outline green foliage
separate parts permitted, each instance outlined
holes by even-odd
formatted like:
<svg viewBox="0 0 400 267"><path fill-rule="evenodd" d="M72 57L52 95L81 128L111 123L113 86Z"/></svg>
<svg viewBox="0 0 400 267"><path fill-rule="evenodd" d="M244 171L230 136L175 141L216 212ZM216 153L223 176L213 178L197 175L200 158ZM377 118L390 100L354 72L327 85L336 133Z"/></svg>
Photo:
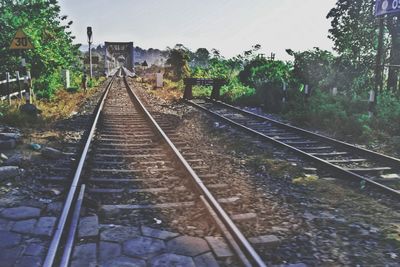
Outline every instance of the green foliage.
<svg viewBox="0 0 400 267"><path fill-rule="evenodd" d="M8 49L10 43L15 33L19 28L23 29L30 39L35 49L24 52L24 56L26 59L33 78L39 80L35 83L38 87L39 95L45 97L49 97L61 86L60 79L55 76L60 75L60 69L65 69L76 70L80 68L78 57L80 53L77 46L72 43L74 38L69 30L72 21L67 21L67 16L60 16L60 7L57 0L46 1L38 0L22 0L16 1L0 0L0 57L3 61L0 65L0 74L9 71L14 71L19 69L19 64L17 54Z"/></svg>
<svg viewBox="0 0 400 267"><path fill-rule="evenodd" d="M377 116L373 122L374 127L378 129L384 129L391 135L395 135L400 136L400 102L397 96L392 93L388 92L384 92L384 93L380 95L379 102L377 108Z"/></svg>
<svg viewBox="0 0 400 267"><path fill-rule="evenodd" d="M287 51L290 55L294 56L294 64L293 75L296 80L304 84L308 84L314 88L320 87L328 88L333 85L334 82L337 82L331 78L335 75L332 66L334 61L334 57L331 52L317 48L313 48L315 49L302 52L294 52L289 49Z"/></svg>
<svg viewBox="0 0 400 267"><path fill-rule="evenodd" d="M372 67L374 63L374 56L376 53L377 38L376 27L376 19L373 14L374 6L374 1L355 0L351 1L345 0L337 0L335 7L331 9L327 16L328 19L331 19L331 26L329 38L334 41L335 48L338 53L349 60L352 64L357 65L361 68L367 67L368 68Z"/></svg>
<svg viewBox="0 0 400 267"><path fill-rule="evenodd" d="M205 67L208 65L210 57L210 52L205 48L200 48L194 53L192 61L194 66L198 66Z"/></svg>
<svg viewBox="0 0 400 267"><path fill-rule="evenodd" d="M36 79L34 81L34 86L37 96L41 98L46 98L50 99L58 89L62 88L62 82L60 74L56 72L55 72L45 76L40 76Z"/></svg>
<svg viewBox="0 0 400 267"><path fill-rule="evenodd" d="M301 92L293 92L290 96L290 100L284 110L285 117L293 121L299 125L306 126L319 129L323 129L330 133L330 134L351 139L364 139L368 135L367 130L368 122L365 116L368 108L367 103L358 97L348 98L350 97L344 95L334 96L320 90L316 90L310 98L306 102Z"/></svg>
<svg viewBox="0 0 400 267"><path fill-rule="evenodd" d="M173 72L173 75L176 80L179 80L184 78L189 77L190 73L188 62L190 58L189 54L189 50L182 45L177 44L173 49L168 49L168 57L166 63L170 65Z"/></svg>
<svg viewBox="0 0 400 267"><path fill-rule="evenodd" d="M283 94L283 87L287 85L291 80L291 65L282 61L268 60L262 55L256 55L253 59L249 60L244 66L243 70L239 73L238 77L243 84L250 87L255 88L255 98L257 106L264 106L267 111L278 112L281 108L281 101Z"/></svg>
<svg viewBox="0 0 400 267"><path fill-rule="evenodd" d="M239 102L243 104L256 104L255 93L255 89L248 86L243 85L237 78L234 78L226 85L221 88L221 94L223 99L228 102Z"/></svg>
<svg viewBox="0 0 400 267"><path fill-rule="evenodd" d="M206 97L210 97L212 89L210 86L193 86L193 88L192 92L194 97L201 97L199 98Z"/></svg>

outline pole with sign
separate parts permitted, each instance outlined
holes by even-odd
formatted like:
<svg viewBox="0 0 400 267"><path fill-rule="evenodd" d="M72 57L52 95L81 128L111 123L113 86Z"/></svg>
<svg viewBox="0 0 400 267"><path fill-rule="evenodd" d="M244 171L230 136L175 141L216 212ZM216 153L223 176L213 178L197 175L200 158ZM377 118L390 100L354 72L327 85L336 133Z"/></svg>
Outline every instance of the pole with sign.
<svg viewBox="0 0 400 267"><path fill-rule="evenodd" d="M400 0L376 0L375 11L375 15L379 17L382 16L389 14L394 14L400 12Z"/></svg>
<svg viewBox="0 0 400 267"><path fill-rule="evenodd" d="M20 53L25 50L32 49L34 48L29 38L24 32L22 29L18 29L14 37L11 42L10 46L10 50L16 50L20 52ZM25 79L28 79L28 72L26 68L26 59L21 57L21 65L22 69L26 72L25 77ZM28 89L26 92L26 98L30 100L30 92ZM19 75L19 73L18 72L17 79Z"/></svg>
<svg viewBox="0 0 400 267"><path fill-rule="evenodd" d="M90 76L91 80L93 76L92 59L91 44L92 44L93 40L93 38L92 27L87 27L87 32L89 48L89 58L90 72Z"/></svg>
<svg viewBox="0 0 400 267"><path fill-rule="evenodd" d="M377 53L376 57L375 76L375 84L373 92L370 95L370 115L375 113L377 102L378 92L383 89L382 83L383 65L382 58L383 54L384 34L384 15L399 13L400 11L400 0L376 0L375 7L375 15L378 19L378 27L379 31Z"/></svg>

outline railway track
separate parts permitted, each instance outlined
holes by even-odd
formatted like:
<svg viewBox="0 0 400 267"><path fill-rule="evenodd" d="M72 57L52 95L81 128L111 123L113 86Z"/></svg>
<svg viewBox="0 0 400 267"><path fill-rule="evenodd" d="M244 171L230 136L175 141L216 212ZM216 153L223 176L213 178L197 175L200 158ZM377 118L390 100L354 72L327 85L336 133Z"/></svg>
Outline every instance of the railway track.
<svg viewBox="0 0 400 267"><path fill-rule="evenodd" d="M360 182L363 187L367 185L380 190L395 197L400 197L400 179L399 172L400 160L346 143L287 124L272 119L222 102L209 99L198 100L188 100L188 103L222 121L256 136L290 150L314 162L324 170L346 178L350 178Z"/></svg>
<svg viewBox="0 0 400 267"><path fill-rule="evenodd" d="M264 262L236 225L225 209L231 214L234 209L238 218L243 217L235 207L238 198L230 197L227 192L222 196L214 197L215 192L227 185L218 183L218 175L208 172L204 163L194 159L189 146L180 143L179 138L170 133L171 140L146 109L128 83L125 77L115 75L110 81L98 108L70 187L58 225L47 255L44 266L88 266L98 264L102 266L115 266L126 264L137 264L137 266L168 266L175 264L182 266L265 266ZM179 151L175 144L181 145ZM168 125L162 128L168 131Z"/></svg>

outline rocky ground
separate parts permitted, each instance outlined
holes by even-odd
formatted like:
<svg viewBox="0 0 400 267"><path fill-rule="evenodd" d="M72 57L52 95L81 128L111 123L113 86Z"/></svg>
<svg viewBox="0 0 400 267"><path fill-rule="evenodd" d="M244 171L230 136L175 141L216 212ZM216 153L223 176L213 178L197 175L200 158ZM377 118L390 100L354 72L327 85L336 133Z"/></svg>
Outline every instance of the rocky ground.
<svg viewBox="0 0 400 267"><path fill-rule="evenodd" d="M142 95L152 107L152 113L176 126L179 134L198 151L198 157L210 163L212 169L231 185L244 201L250 212L257 214L257 219L241 224L241 228L249 238L256 231L278 238L277 244L268 248L259 248L259 252L270 266L331 266L399 266L400 252L400 217L398 203L378 193L364 190L359 185L318 172L305 176L304 167L313 167L290 153L257 140L248 137L243 133L211 119L202 113L176 100L177 95L172 96L164 92L156 98L153 90L146 88L147 94ZM71 165L76 160L68 149L78 143L85 129L84 125L102 90L86 101L72 116L41 129L19 129L0 126L1 153L0 184L0 266L41 266L62 205L63 195L56 186L40 183L39 178L54 174L54 169ZM152 238L160 239L159 245L173 252L176 246L169 242L172 234L176 238L177 233L159 231L146 228L134 228L121 231L125 234L131 231L132 235L122 237L125 247L107 243L108 234L114 238L119 236L119 227L103 225L100 230L102 258L123 251L125 255L134 257L135 250ZM97 248L89 243L74 252L75 259L85 257L96 257ZM117 264L144 264L122 255L109 263L111 267ZM160 257L154 260L160 264L166 260ZM134 236L135 242L128 241Z"/></svg>
<svg viewBox="0 0 400 267"><path fill-rule="evenodd" d="M277 265L288 263L304 264L308 266L398 266L400 255L400 215L397 200L389 199L377 192L371 192L361 189L359 184L336 178L320 172L305 176L303 167L313 167L290 153L261 142L256 142L241 132L214 121L202 113L176 100L175 94L171 96L166 93L155 92L144 84L145 91L149 94L142 94L149 106L153 106L153 113L176 125L183 139L196 147L199 155L213 166L224 177L228 176L233 186L241 188L243 195L253 202L249 207L265 218L265 213L270 220L242 226L245 233L251 234L253 228L258 227L267 233L276 235L280 241L280 245L273 249L260 251L270 264Z"/></svg>
<svg viewBox="0 0 400 267"><path fill-rule="evenodd" d="M43 183L42 178L53 176L57 168L64 168L69 169L75 160L74 156L68 152L65 147L78 144L85 129L78 127L80 122L82 127L84 123L88 119L101 94L102 88L91 91L89 98L81 102L79 108L62 120L58 120L41 127L33 125L21 129L0 125L0 151L1 155L0 168L0 266L42 266L45 255L62 207L64 196L53 184Z"/></svg>

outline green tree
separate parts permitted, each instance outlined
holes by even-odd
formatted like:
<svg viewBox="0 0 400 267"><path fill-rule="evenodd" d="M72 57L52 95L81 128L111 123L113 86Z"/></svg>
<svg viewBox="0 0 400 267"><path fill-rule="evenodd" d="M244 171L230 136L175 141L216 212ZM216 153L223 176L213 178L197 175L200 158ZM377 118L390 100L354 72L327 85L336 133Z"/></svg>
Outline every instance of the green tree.
<svg viewBox="0 0 400 267"><path fill-rule="evenodd" d="M74 37L69 30L72 22L67 20L67 16L60 15L60 7L57 0L17 0L13 1L5 0L0 0L0 59L1 57L0 72L3 73L6 71L14 71L19 68L18 53L9 50L9 45L16 31L20 28L28 35L35 49L24 52L24 56L27 60L33 78L36 78L36 85L43 96L50 96L57 88L61 86L61 68L67 68L74 71L80 69L79 56L79 45L74 45L73 42Z"/></svg>
<svg viewBox="0 0 400 267"><path fill-rule="evenodd" d="M195 65L197 66L206 67L209 63L210 56L210 52L205 48L199 48L194 54L194 60L193 60Z"/></svg>
<svg viewBox="0 0 400 267"><path fill-rule="evenodd" d="M330 37L334 42L336 51L340 54L342 64L346 61L347 67L350 70L348 79L354 79L353 87L363 88L367 90L371 89L371 82L373 77L378 44L378 28L379 21L374 15L375 0L355 0L351 1L345 0L337 0L336 6L330 10L327 16L331 21ZM389 59L387 53L384 53L383 58L384 62L389 62L389 69L387 81L387 86L390 91L398 91L398 78L399 70L397 66L400 65L400 21L397 15L390 15L386 17L384 40L385 47L384 51L390 50Z"/></svg>
<svg viewBox="0 0 400 267"><path fill-rule="evenodd" d="M313 88L320 88L329 89L331 88L326 88L334 85L330 82L334 82L334 79L328 79L335 75L332 69L333 64L335 58L331 52L317 48L313 48L315 49L302 52L294 52L288 48L287 52L288 54L294 56L294 64L293 75L296 80L304 84L309 84Z"/></svg>
<svg viewBox="0 0 400 267"><path fill-rule="evenodd" d="M375 1L355 0L350 1L346 0L337 0L335 7L331 9L327 16L328 19L331 19L331 28L329 31L329 38L333 40L335 49L340 55L349 59L351 63L361 68L365 67L369 68L373 67L375 61L377 33L376 32L376 20L373 13Z"/></svg>
<svg viewBox="0 0 400 267"><path fill-rule="evenodd" d="M177 44L174 48L168 48L168 57L166 63L171 66L173 72L176 79L179 80L186 77L189 77L190 73L190 69L188 64L189 58L190 60L189 50L182 45L181 44Z"/></svg>
<svg viewBox="0 0 400 267"><path fill-rule="evenodd" d="M249 87L255 88L255 96L259 104L264 106L267 111L278 112L281 108L281 101L283 94L284 83L286 86L291 80L291 65L282 61L276 60L268 60L263 54L258 54L250 60L245 60L246 64L243 69L238 75L240 82Z"/></svg>

